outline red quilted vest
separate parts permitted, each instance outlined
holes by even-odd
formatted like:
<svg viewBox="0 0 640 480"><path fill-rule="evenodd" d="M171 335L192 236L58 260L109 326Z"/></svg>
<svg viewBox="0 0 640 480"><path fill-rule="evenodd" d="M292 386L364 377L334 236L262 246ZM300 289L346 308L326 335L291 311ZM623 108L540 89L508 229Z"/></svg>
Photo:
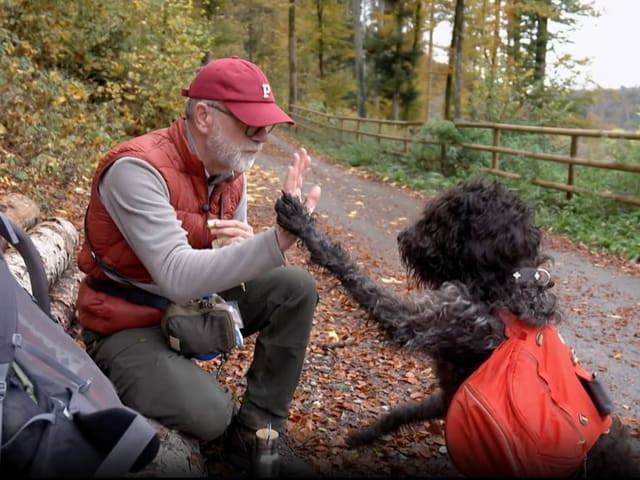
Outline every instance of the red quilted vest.
<svg viewBox="0 0 640 480"><path fill-rule="evenodd" d="M224 218L232 218L242 196L244 177L240 173L216 186L212 196L208 198L207 179L202 162L191 150L186 139L185 120L181 117L170 126L135 138L115 147L100 161L93 179L90 201L86 216L85 240L78 255L79 269L101 281L108 278L94 259L93 252L106 264L127 279L143 282L152 282L151 277L110 217L99 198L98 187L101 176L112 163L125 156L132 156L149 162L160 172L167 184L171 203L186 232L189 244L194 248L210 248L212 239L206 224L208 219L219 218L220 205L224 203ZM110 334L122 329L142 327L159 323L163 312L153 307L137 305L92 289L83 281L80 286L77 299L78 319L82 327L104 334Z"/></svg>

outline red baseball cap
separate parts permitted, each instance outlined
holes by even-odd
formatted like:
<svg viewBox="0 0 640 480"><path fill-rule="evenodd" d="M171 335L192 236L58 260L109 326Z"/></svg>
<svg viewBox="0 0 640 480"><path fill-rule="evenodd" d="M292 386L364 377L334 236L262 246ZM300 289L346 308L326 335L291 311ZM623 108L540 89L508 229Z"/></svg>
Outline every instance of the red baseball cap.
<svg viewBox="0 0 640 480"><path fill-rule="evenodd" d="M295 124L295 121L279 108L275 101L268 79L259 67L249 61L233 56L212 61L201 68L187 89L182 89L182 96L198 99L222 101L231 113L242 122L249 126L260 127L282 123Z"/></svg>

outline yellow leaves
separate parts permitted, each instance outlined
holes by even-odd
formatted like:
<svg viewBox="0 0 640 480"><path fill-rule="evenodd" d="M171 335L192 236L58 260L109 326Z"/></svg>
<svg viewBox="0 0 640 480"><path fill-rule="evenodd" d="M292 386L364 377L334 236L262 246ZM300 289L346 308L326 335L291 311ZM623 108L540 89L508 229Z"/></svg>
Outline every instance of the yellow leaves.
<svg viewBox="0 0 640 480"><path fill-rule="evenodd" d="M329 332L328 332L327 336L329 341L332 342L336 342L340 340L340 338L338 334L333 330Z"/></svg>
<svg viewBox="0 0 640 480"><path fill-rule="evenodd" d="M16 183L13 178L7 175L2 175L4 176L0 176L0 184L1 184L5 186L13 186L17 185L17 181Z"/></svg>
<svg viewBox="0 0 640 480"><path fill-rule="evenodd" d="M357 216L357 210L353 210L349 212L348 216L349 218L353 218Z"/></svg>
<svg viewBox="0 0 640 480"><path fill-rule="evenodd" d="M14 60L12 60L7 66L6 64L6 69L8 74L13 74L17 73L18 69L18 62Z"/></svg>
<svg viewBox="0 0 640 480"><path fill-rule="evenodd" d="M19 43L21 51L21 54L29 56L33 56L36 52L36 49L29 43L31 42L24 40L26 41L22 41Z"/></svg>
<svg viewBox="0 0 640 480"><path fill-rule="evenodd" d="M80 84L76 82L72 82L67 84L65 90L66 94L73 100L86 102L89 98L89 94L87 90Z"/></svg>

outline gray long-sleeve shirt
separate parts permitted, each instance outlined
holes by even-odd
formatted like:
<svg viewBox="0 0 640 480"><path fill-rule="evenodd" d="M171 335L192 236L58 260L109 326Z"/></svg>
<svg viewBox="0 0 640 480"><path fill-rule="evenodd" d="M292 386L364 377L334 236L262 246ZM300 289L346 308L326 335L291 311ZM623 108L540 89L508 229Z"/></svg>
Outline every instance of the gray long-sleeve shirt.
<svg viewBox="0 0 640 480"><path fill-rule="evenodd" d="M273 227L241 242L217 249L193 249L189 244L173 207L170 203L168 187L159 172L145 161L130 157L118 159L104 174L99 185L100 198L113 220L154 280L155 285L137 284L145 289L164 296L177 303L182 303L233 287L263 274L272 269L286 264L286 258L280 250ZM246 222L246 185L243 198L233 218Z"/></svg>

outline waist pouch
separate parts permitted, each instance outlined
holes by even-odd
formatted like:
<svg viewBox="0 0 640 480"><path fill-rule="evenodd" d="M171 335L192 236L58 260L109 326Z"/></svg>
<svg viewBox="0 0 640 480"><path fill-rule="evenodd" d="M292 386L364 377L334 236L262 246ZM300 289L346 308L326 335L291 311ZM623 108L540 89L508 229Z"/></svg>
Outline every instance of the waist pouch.
<svg viewBox="0 0 640 480"><path fill-rule="evenodd" d="M243 338L240 330L243 324L239 311L235 303L225 301L220 297L215 295L205 299L182 305L171 303L166 310L161 322L161 329L169 344L170 348L186 356L201 356L213 353L228 354L235 348L243 346Z"/></svg>

